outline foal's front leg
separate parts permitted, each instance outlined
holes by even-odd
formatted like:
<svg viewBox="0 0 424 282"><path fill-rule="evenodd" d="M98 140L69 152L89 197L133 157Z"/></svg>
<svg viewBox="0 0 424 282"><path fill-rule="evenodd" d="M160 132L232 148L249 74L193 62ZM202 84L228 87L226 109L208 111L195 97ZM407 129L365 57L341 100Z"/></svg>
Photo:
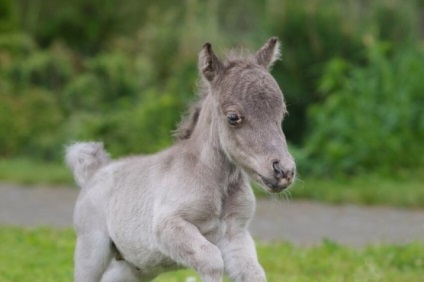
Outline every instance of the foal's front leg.
<svg viewBox="0 0 424 282"><path fill-rule="evenodd" d="M158 240L159 245L163 252L177 262L185 266L193 268L197 272L204 282L221 282L223 277L223 270L224 268L222 256L219 248L209 242L200 232L197 227L178 216L172 217L159 217L155 222L154 227L155 235Z"/></svg>
<svg viewBox="0 0 424 282"><path fill-rule="evenodd" d="M263 269L258 261L254 242L247 230L242 230L234 234L228 234L220 241L218 245L222 253L225 265L225 269L228 275L233 281L242 282L263 282L267 280Z"/></svg>

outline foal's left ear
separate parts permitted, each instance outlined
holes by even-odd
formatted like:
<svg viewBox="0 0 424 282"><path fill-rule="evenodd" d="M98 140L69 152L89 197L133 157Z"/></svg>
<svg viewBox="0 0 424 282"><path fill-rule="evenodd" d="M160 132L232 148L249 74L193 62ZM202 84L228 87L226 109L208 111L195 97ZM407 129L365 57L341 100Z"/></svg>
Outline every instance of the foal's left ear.
<svg viewBox="0 0 424 282"><path fill-rule="evenodd" d="M280 44L277 38L278 37L271 37L265 44L255 55L256 60L258 64L263 66L268 69L270 69L276 60L277 61L280 57Z"/></svg>
<svg viewBox="0 0 424 282"><path fill-rule="evenodd" d="M212 47L210 43L205 43L202 49L199 54L198 67L200 72L208 81L212 82L216 76L217 77L224 69L223 65L213 52Z"/></svg>

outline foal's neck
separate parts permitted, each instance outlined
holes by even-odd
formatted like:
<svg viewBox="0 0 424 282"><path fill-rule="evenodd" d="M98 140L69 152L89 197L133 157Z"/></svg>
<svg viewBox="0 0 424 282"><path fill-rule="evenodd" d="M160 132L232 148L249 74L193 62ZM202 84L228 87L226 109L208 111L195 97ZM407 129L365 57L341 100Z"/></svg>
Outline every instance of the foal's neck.
<svg viewBox="0 0 424 282"><path fill-rule="evenodd" d="M216 103L209 92L203 103L197 123L190 138L186 141L188 146L197 153L198 160L215 174L217 178L223 181L230 180L230 178L234 178L234 174L240 174L241 172L228 158L221 145L219 137L218 123L219 116L216 116Z"/></svg>

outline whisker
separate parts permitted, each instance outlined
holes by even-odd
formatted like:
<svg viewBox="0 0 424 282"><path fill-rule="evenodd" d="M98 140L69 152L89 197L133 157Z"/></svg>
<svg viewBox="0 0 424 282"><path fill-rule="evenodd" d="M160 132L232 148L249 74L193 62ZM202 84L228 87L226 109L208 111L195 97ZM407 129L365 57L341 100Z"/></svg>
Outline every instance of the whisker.
<svg viewBox="0 0 424 282"><path fill-rule="evenodd" d="M294 184L295 186L300 188L303 189L305 188L305 181L303 180L298 176L297 175L294 181Z"/></svg>
<svg viewBox="0 0 424 282"><path fill-rule="evenodd" d="M283 192L286 202L288 203L292 200L292 196L290 190L288 189L289 190L284 190Z"/></svg>
<svg viewBox="0 0 424 282"><path fill-rule="evenodd" d="M273 202L278 202L280 201L279 196L279 194L272 193L268 193L270 197L272 203Z"/></svg>

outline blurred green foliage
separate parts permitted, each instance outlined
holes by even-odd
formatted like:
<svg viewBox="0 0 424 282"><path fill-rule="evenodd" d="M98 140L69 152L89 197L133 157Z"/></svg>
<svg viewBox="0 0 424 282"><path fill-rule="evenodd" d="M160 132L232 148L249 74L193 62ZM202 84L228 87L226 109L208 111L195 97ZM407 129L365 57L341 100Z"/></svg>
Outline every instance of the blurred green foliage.
<svg viewBox="0 0 424 282"><path fill-rule="evenodd" d="M329 62L322 78L320 90L325 98L322 104L310 106L310 117L315 130L311 132L306 147L308 158L319 159L321 166L309 166L311 170L320 174L330 175L334 171L341 171L352 174L369 170L386 172L424 165L424 147L421 142L424 138L424 117L423 113L424 99L424 52L415 48L404 49L400 52L394 50L390 44L378 44L372 42L368 49L366 66L360 66L348 65L343 59L334 59Z"/></svg>
<svg viewBox="0 0 424 282"><path fill-rule="evenodd" d="M126 0L70 0L0 0L0 157L26 157L42 160L61 160L64 144L81 139L103 140L114 157L130 153L151 153L172 144L170 133L175 127L181 114L195 95L197 71L196 55L205 41L212 42L218 52L224 47L240 46L255 50L270 36L277 35L283 43L283 61L275 66L273 73L283 89L290 113L283 126L288 139L295 149L300 171L319 175L350 174L377 169L392 172L422 165L424 158L422 141L424 133L423 116L420 111L423 104L422 86L424 49L421 37L424 3L418 0L342 1L333 0L275 1L210 1L186 0L175 4L167 0L146 1Z"/></svg>

